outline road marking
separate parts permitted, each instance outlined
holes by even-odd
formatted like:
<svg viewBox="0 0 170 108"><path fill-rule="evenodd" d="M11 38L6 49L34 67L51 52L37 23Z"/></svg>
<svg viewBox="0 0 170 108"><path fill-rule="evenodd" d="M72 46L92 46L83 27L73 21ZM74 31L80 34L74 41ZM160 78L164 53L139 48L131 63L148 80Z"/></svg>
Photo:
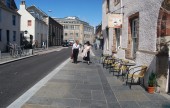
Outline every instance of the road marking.
<svg viewBox="0 0 170 108"><path fill-rule="evenodd" d="M34 95L41 87L45 86L46 83L56 74L70 61L70 58L69 58L65 61L50 73L45 77L37 83L31 88L28 90L21 96L8 106L7 108L20 108Z"/></svg>

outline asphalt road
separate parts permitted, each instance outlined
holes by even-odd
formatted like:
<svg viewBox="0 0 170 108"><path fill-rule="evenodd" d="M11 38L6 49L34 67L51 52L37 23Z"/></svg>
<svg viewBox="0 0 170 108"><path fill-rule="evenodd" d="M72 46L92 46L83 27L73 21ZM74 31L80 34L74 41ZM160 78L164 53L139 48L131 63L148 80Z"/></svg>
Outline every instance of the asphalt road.
<svg viewBox="0 0 170 108"><path fill-rule="evenodd" d="M6 107L19 97L30 88L39 81L43 78L49 73L63 62L70 57L71 48L65 49L60 50L62 51L58 51L41 55L36 56L17 61L2 65L0 65L0 108L4 108Z"/></svg>

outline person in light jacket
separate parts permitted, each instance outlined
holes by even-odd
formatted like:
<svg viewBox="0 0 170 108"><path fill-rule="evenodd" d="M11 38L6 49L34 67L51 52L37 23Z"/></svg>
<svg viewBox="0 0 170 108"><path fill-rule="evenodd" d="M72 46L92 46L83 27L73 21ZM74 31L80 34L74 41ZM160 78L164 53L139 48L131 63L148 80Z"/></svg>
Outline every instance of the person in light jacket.
<svg viewBox="0 0 170 108"><path fill-rule="evenodd" d="M88 66L90 63L90 55L91 45L89 41L88 40L84 46L83 53L82 52L83 60L87 61Z"/></svg>
<svg viewBox="0 0 170 108"><path fill-rule="evenodd" d="M78 56L80 47L79 45L79 41L77 40L76 40L72 47L73 61L73 63L77 63Z"/></svg>

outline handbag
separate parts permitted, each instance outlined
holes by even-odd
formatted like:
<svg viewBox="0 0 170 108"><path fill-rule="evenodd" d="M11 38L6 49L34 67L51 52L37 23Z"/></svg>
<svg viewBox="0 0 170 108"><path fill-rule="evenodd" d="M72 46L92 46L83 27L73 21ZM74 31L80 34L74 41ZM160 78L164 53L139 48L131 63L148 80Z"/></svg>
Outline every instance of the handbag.
<svg viewBox="0 0 170 108"><path fill-rule="evenodd" d="M86 61L87 59L88 58L84 56L83 59L84 60Z"/></svg>

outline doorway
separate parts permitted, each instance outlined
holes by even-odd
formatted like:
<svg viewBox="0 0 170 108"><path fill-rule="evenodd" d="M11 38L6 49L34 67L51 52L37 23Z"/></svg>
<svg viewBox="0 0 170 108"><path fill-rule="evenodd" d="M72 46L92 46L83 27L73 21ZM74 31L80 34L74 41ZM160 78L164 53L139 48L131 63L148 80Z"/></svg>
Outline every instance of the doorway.
<svg viewBox="0 0 170 108"><path fill-rule="evenodd" d="M170 50L169 52L170 45L169 47L170 41L170 20L169 22L170 16L170 1L168 0L164 0L162 3L162 5L160 9L158 18L157 27L157 41L156 45L158 54L156 55L157 59L157 65L156 63L157 71L156 69L157 73L158 85L161 85L161 91L166 92L170 92L170 87L169 83L170 85L169 75L170 77L169 72L169 58L170 56L169 54Z"/></svg>

